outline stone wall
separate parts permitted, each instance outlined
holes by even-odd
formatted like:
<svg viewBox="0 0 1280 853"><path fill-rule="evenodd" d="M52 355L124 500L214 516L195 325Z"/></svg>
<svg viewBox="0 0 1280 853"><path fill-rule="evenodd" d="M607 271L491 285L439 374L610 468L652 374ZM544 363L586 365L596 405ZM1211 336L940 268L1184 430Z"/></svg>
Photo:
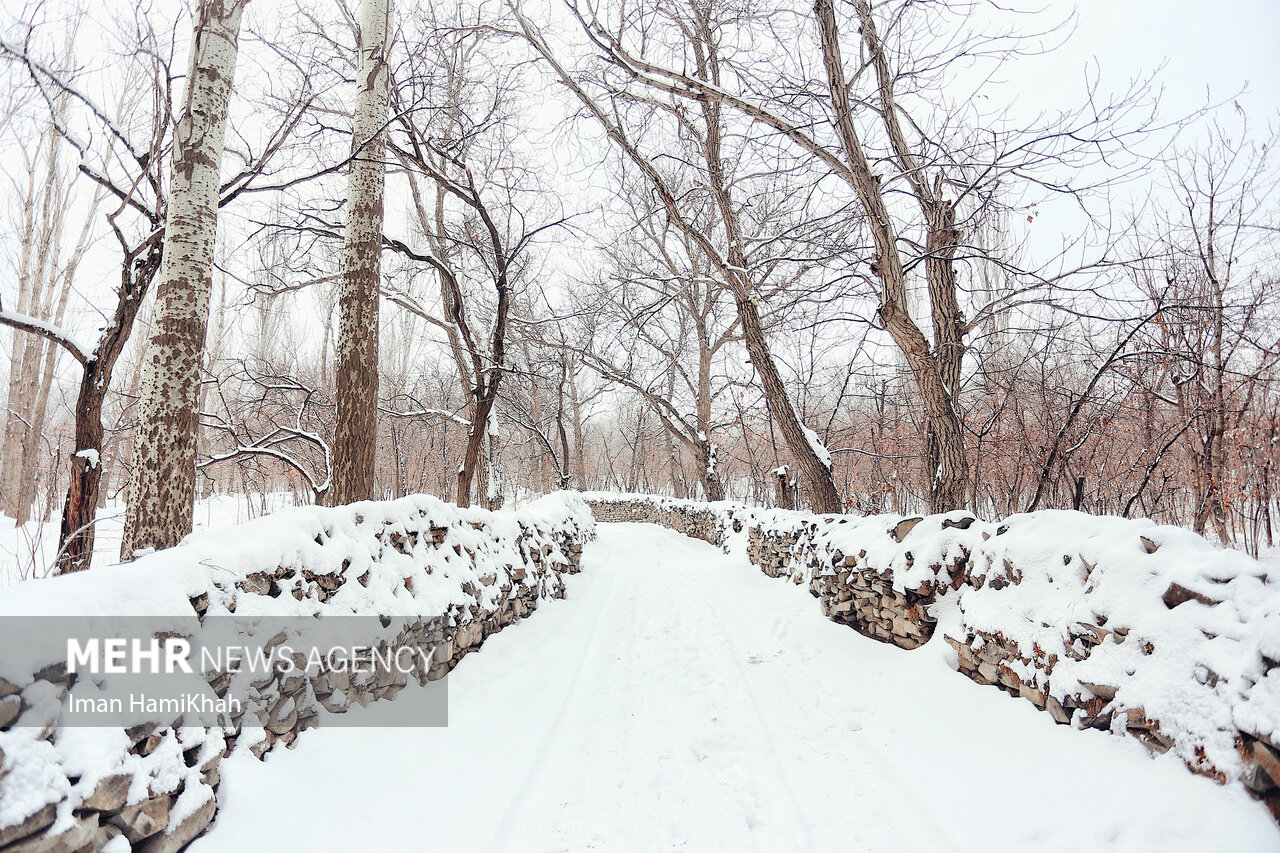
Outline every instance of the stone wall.
<svg viewBox="0 0 1280 853"><path fill-rule="evenodd" d="M563 575L579 571L583 543L594 536L594 522L577 498L554 499L523 513L464 510L421 497L332 509L310 508L273 525L270 518L144 558L117 575L123 584L168 583L197 619L236 611L269 612L274 601L290 614L344 612L355 601L395 602L380 624L394 632L368 639L372 648L411 644L434 650L407 673L374 665L369 672L307 671L303 660L292 673L278 671L253 683L249 704L218 727L184 726L182 719L109 731L64 728L49 707L61 708L76 678L60 660L22 677L9 670L0 687L0 852L97 851L122 835L136 852L179 851L206 830L216 814L220 760L238 748L260 757L280 745L292 747L301 733L319 724L322 711L340 713L357 704L392 698L412 680L422 684L441 678L488 637L532 612L542 599L564 597ZM0 591L0 613L30 613L43 599L72 611L99 592L94 581L112 572L100 569L46 583L43 590L16 588ZM201 567L238 563L232 542L272 537L285 540L243 549L251 565L228 575ZM220 696L233 678L226 670L203 674ZM435 612L418 612L446 597L449 605Z"/></svg>
<svg viewBox="0 0 1280 853"><path fill-rule="evenodd" d="M701 507L683 502L652 500L639 501L613 497L608 495L598 496L588 492L586 501L597 522L632 522L653 523L676 531L684 535L718 545L720 538L718 527L719 515L709 507Z"/></svg>
<svg viewBox="0 0 1280 853"><path fill-rule="evenodd" d="M921 647L938 632L955 651L957 670L976 682L1027 700L1061 724L1134 737L1156 754L1174 751L1192 771L1225 783L1239 781L1280 820L1280 580L1244 554L1216 548L1188 531L1141 521L1057 511L1026 514L987 524L962 511L927 517L878 516L857 518L681 501L660 497L590 493L584 496L601 521L643 521L689 533L743 557L767 575L807 586L827 616L871 638L909 649Z"/></svg>
<svg viewBox="0 0 1280 853"><path fill-rule="evenodd" d="M870 554L866 548L834 545L825 534L849 524L854 520L844 516L814 516L799 512L753 508L729 503L707 504L655 497L586 493L584 497L598 521L650 522L714 544L728 552L740 553L769 577L788 579L798 585L806 585L820 601L824 614L873 639L910 649L924 644L932 635L937 622L927 611L941 589L950 586L953 576L962 576L969 554L963 546L942 553L926 575L913 571L907 585L895 584L895 571L915 570L915 556L897 545L922 519L885 518L884 529L875 531L882 547ZM939 517L948 527L967 529L973 517ZM861 531L870 541L872 532Z"/></svg>

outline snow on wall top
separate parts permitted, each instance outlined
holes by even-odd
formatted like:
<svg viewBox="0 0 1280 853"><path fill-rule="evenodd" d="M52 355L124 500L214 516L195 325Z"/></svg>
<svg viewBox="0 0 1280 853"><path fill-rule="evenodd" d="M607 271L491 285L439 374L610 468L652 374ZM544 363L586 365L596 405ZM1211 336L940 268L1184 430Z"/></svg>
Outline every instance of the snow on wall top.
<svg viewBox="0 0 1280 853"><path fill-rule="evenodd" d="M0 616L151 617L158 630L189 631L196 616L191 600L207 594L209 614L276 617L356 614L407 617L454 612L477 604L491 609L502 584L481 582L489 574L516 585L535 583L532 575L513 580L511 570L527 563L530 551L543 549L554 564L567 562L555 539L561 534L590 539L595 525L587 506L575 493L561 492L541 498L516 511L465 510L430 496L414 495L396 500L360 502L340 507L291 507L234 527L195 532L177 546L127 563L99 567L87 572L28 581L0 590ZM328 597L260 594L244 582L257 574L272 574L293 569L285 591L308 586L307 575L340 575L342 581ZM0 676L21 685L29 682L33 671L49 662L28 658L13 648L0 657ZM409 546L434 528L445 538L437 548L415 548Z"/></svg>
<svg viewBox="0 0 1280 853"><path fill-rule="evenodd" d="M663 510L710 511L717 515L722 547L729 553L746 554L747 531L755 526L774 536L804 536L797 548L811 551L822 570L829 569L837 552L844 556L866 553L859 565L892 577L892 585L897 591L927 589L937 582L949 582L948 567L983 544L983 535L994 537L999 526L979 521L964 510L924 517L883 514L870 516L818 515L802 511L755 507L729 502L704 502L638 494L602 492L581 493L586 502L643 501ZM901 541L895 537L906 528Z"/></svg>
<svg viewBox="0 0 1280 853"><path fill-rule="evenodd" d="M1141 711L1175 741L1174 751L1195 767L1206 763L1234 778L1241 766L1234 739L1236 728L1270 740L1280 719L1280 579L1269 576L1266 566L1240 552L1218 548L1192 532L1143 520L1091 516L1063 510L1014 515L1003 523L1004 532L973 553L969 584L959 596L960 629L1000 634L1016 643L1025 658L1043 663L1021 674L1055 697L1104 695L1115 688L1111 704L1117 718L1130 709Z"/></svg>

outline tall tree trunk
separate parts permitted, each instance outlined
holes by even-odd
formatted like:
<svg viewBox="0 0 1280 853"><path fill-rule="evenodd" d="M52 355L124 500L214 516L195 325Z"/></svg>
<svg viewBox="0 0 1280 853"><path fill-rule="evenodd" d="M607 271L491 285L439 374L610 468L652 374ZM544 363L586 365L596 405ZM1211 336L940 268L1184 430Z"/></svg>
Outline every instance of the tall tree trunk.
<svg viewBox="0 0 1280 853"><path fill-rule="evenodd" d="M557 413L557 427L561 453L561 469L557 489L569 489L573 477L568 436L564 423L565 412L562 401Z"/></svg>
<svg viewBox="0 0 1280 853"><path fill-rule="evenodd" d="M735 292L735 299L748 355L760 378L771 415L777 424L789 451L800 469L800 473L809 492L813 510L819 513L838 513L843 510L831 471L816 454L792 405L767 344L756 303L739 292Z"/></svg>
<svg viewBox="0 0 1280 853"><path fill-rule="evenodd" d="M669 419L664 417L660 414L660 420L663 424L664 428L662 432L663 450L668 463L669 471L669 477L674 496L679 499L689 498L688 487L675 441L673 436L679 435L683 443L687 445L689 441L684 436L677 433L668 425ZM665 391L666 400L675 400L675 385L676 371L672 370L667 372L667 383Z"/></svg>
<svg viewBox="0 0 1280 853"><path fill-rule="evenodd" d="M492 466L489 450L490 445L488 436L481 442L480 457L475 473L473 487L478 505L485 508L489 508L490 486L490 477Z"/></svg>
<svg viewBox="0 0 1280 853"><path fill-rule="evenodd" d="M336 293L331 292L324 297L325 301L324 327L322 337L320 352L320 385L322 389L328 390L329 384L330 347L333 334L334 314L337 309Z"/></svg>
<svg viewBox="0 0 1280 853"><path fill-rule="evenodd" d="M481 459L483 443L486 439L505 368L506 337L510 302L510 289L508 258L500 231L483 204L468 171L472 208L478 215L487 233L495 267L494 284L497 300L489 349L490 357L487 366L481 359L472 342L474 406L462 465L459 469L457 505L461 507L470 506L472 482ZM454 321L460 329L468 329L462 295L455 278ZM548 491L545 473L547 460L544 455L541 466L544 473L542 488ZM467 331L467 341L473 341L471 333Z"/></svg>
<svg viewBox="0 0 1280 853"><path fill-rule="evenodd" d="M72 458L70 481L64 503L60 531L60 545L56 573L61 574L90 568L95 538L94 525L102 478L101 450L103 442L102 410L107 386L98 384L99 370L87 368L82 377L76 404L75 443L80 450Z"/></svg>
<svg viewBox="0 0 1280 853"><path fill-rule="evenodd" d="M30 419L31 451L22 459L21 486L19 492L19 505L30 509L36 497L39 462L42 456L38 443L44 432L47 419L48 405L59 349L51 342L46 341L42 355L43 359L35 389L35 396ZM65 317L65 312L71 288L69 278L59 296L59 301L52 317L54 325L61 326ZM48 484L50 494L56 489L56 473Z"/></svg>
<svg viewBox="0 0 1280 853"><path fill-rule="evenodd" d="M698 381L696 407L696 456L699 467L699 476L703 486L706 501L724 501L724 489L719 474L718 446L713 443L711 436L711 418L712 400L711 389L712 353L707 326L704 316L697 316L694 321L699 350Z"/></svg>
<svg viewBox="0 0 1280 853"><path fill-rule="evenodd" d="M1210 510L1222 544L1230 545L1235 541L1228 520L1224 490L1227 478L1225 436L1229 426L1225 382L1227 367L1224 357L1225 331L1225 293L1214 268L1214 254L1210 254L1207 266L1214 299L1212 348L1212 380L1210 400L1211 420L1207 443Z"/></svg>
<svg viewBox="0 0 1280 853"><path fill-rule="evenodd" d="M577 368L575 364L575 369L569 372L568 379L571 405L575 468L580 490L588 488L586 476L583 426L582 422L581 401L576 385Z"/></svg>
<svg viewBox="0 0 1280 853"><path fill-rule="evenodd" d="M25 447L18 466L17 511L14 515L20 525L29 519L36 493L37 463L43 453L40 445L44 430L47 394L43 379L46 374L52 379L52 362L56 355L54 344L41 336L28 336L22 365L22 397L27 424ZM34 269L36 286L32 296L31 312L36 316L52 320L56 326L62 322L68 294L63 290L59 309L55 314L52 303L58 278L68 192L59 174L59 150L52 127L50 133L50 153L42 209L38 266Z"/></svg>
<svg viewBox="0 0 1280 853"><path fill-rule="evenodd" d="M103 192L100 188L94 195L74 248L59 276L60 280L58 303L53 315L53 323L58 326L62 326L69 298L72 291L77 270L92 236L92 225L98 211ZM43 370L37 394L32 423L38 434L42 432L47 416L47 410L56 364L58 349L52 342L47 342ZM36 458L33 454L24 462L28 470L24 477L32 483L32 499L34 492ZM55 484L50 484L50 493L56 485L56 477ZM76 451L81 449L77 444Z"/></svg>
<svg viewBox="0 0 1280 853"><path fill-rule="evenodd" d="M393 457L393 470L392 497L397 499L405 495L402 461L398 429L393 419L390 425L390 433Z"/></svg>
<svg viewBox="0 0 1280 853"><path fill-rule="evenodd" d="M386 130L390 81L387 52L390 0L362 0L356 97L353 124L353 156L348 175L348 217L344 238L336 378L337 409L334 446L332 505L339 505L373 498L377 419L380 262L384 205Z"/></svg>
<svg viewBox="0 0 1280 853"><path fill-rule="evenodd" d="M697 456L700 467L700 476L705 494L705 499L709 501L722 501L725 497L724 488L718 472L718 446L711 442L709 436L697 443L698 452Z"/></svg>
<svg viewBox="0 0 1280 853"><path fill-rule="evenodd" d="M925 264L934 336L933 358L937 366L939 381L950 404L951 416L927 419L927 462L933 479L930 494L930 508L939 512L966 506L968 502L968 469L959 420L955 413L955 402L959 399L964 348L964 319L958 301L958 288L954 261L961 235L955 223L955 209L951 203L939 197L940 186L935 186L934 194L926 207L927 231L926 246L928 254Z"/></svg>
<svg viewBox="0 0 1280 853"><path fill-rule="evenodd" d="M247 0L206 0L196 7L186 89L174 131L164 249L158 278L154 331L145 355L133 471L121 549L121 559L131 559L139 549L172 547L191 530L193 519L197 423L196 400L207 328L213 252L216 231L224 134L236 63L240 22Z"/></svg>
<svg viewBox="0 0 1280 853"><path fill-rule="evenodd" d="M13 336L3 446L0 452L0 510L14 517L18 525L26 522L30 507L22 505L24 461L29 455L31 435L30 412L32 401L28 393L34 386L35 359L45 340L15 330ZM55 147L49 154L45 187L37 185L35 163L29 170L22 210L22 233L19 246L18 295L16 310L21 314L38 316L39 292L43 263L38 259L43 253L48 231L42 227L48 215L52 182L56 175L56 145L52 122L47 133L39 142L36 151L37 159L47 142Z"/></svg>
<svg viewBox="0 0 1280 853"><path fill-rule="evenodd" d="M26 481L28 459L36 453L39 436L32 421L38 375L38 363L42 352L43 340L34 335L15 335L16 356L11 364L11 373L4 461L4 476L5 512L13 517L19 526L30 519L31 486Z"/></svg>
<svg viewBox="0 0 1280 853"><path fill-rule="evenodd" d="M500 467L500 454L499 437L496 432L490 431L487 440L486 461L488 481L487 492L488 496L487 507L491 510L498 510L502 508L505 502L505 492Z"/></svg>
<svg viewBox="0 0 1280 853"><path fill-rule="evenodd" d="M955 302L953 260L956 239L954 210L933 192L907 147L899 124L887 62L866 0L855 0L854 7L860 19L863 41L877 71L881 115L897 160L926 216L930 248L939 250L926 269L935 324L937 355L908 311L906 274L889 212L878 177L872 171L853 121L853 104L844 67L832 0L817 0L814 5L835 126L848 168L847 179L858 196L874 238L876 257L870 269L881 281L879 317L906 359L922 401L928 427L929 509L936 513L964 507L967 495L968 467L961 424L955 404L962 348L958 339L959 309Z"/></svg>
<svg viewBox="0 0 1280 853"><path fill-rule="evenodd" d="M672 493L677 499L684 499L688 497L685 480L671 432L663 429L663 450L667 460Z"/></svg>
<svg viewBox="0 0 1280 853"><path fill-rule="evenodd" d="M748 267L748 260L742 249L737 212L733 207L722 165L719 143L720 138L719 103L704 104L708 125L705 157L709 167L711 183L728 239L729 286L734 298L748 356L760 379L769 410L799 468L815 511L821 513L840 513L842 504L835 486L832 470L817 456L796 413L771 353L751 283L744 272Z"/></svg>
<svg viewBox="0 0 1280 853"><path fill-rule="evenodd" d="M471 505L472 486L482 461L484 443L489 421L496 398L497 385L501 372L495 371L487 383L492 387L492 393L484 393L475 403L472 421L464 452L463 461L458 470L458 482L457 505L461 507L467 507ZM482 503L487 499L487 495L481 494L477 496ZM546 488L545 475L542 488ZM545 467L545 456L542 463Z"/></svg>
<svg viewBox="0 0 1280 853"><path fill-rule="evenodd" d="M709 182L728 243L728 286L733 295L749 358L759 377L771 415L777 423L789 450L796 462L809 493L813 509L820 513L837 513L843 510L831 470L816 454L796 413L768 346L752 283L748 278L749 261L744 250L738 211L734 206L721 152L722 127L720 102L708 99L701 106L707 127L703 153L709 174ZM699 77L718 84L719 74L714 52L698 53ZM698 45L710 46L714 40L704 19Z"/></svg>

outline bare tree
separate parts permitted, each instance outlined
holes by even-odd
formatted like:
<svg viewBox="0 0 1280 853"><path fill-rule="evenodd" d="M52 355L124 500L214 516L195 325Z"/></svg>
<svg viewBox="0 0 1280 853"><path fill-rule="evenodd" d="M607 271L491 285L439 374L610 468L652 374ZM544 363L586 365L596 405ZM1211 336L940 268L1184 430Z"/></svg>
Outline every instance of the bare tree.
<svg viewBox="0 0 1280 853"><path fill-rule="evenodd" d="M1204 144L1183 149L1169 163L1169 177L1178 215L1167 217L1160 227L1164 262L1145 279L1146 290L1159 315L1143 342L1161 361L1150 392L1173 407L1184 427L1178 431L1194 472L1192 527L1203 534L1211 525L1222 543L1235 540L1228 496L1230 436L1239 429L1280 358L1272 329L1277 318L1272 311L1278 287L1273 219L1275 212L1275 173L1268 150L1275 136L1261 143L1251 140L1243 120L1237 136L1215 122Z"/></svg>
<svg viewBox="0 0 1280 853"><path fill-rule="evenodd" d="M335 505L373 498L377 426L379 297L380 292L386 128L390 93L390 69L388 63L390 8L388 0L362 0L352 141L353 157L349 168L348 211L343 246L339 333L337 347L337 415L334 444L334 481L330 499Z"/></svg>
<svg viewBox="0 0 1280 853"><path fill-rule="evenodd" d="M37 137L27 159L28 178L23 196L17 276L18 288L16 314L49 323L54 328L62 327L77 268L91 240L93 223L103 196L101 186L95 191L80 232L67 253L62 250L67 228L66 218L74 181L64 173L58 125L65 121L69 98L64 91L49 108L60 111L56 119L49 120L44 132ZM3 447L3 478L0 482L0 504L20 525L29 519L36 488L37 461L43 456L39 444L45 428L58 346L42 334L16 335L11 363ZM37 166L43 160L43 173Z"/></svg>
<svg viewBox="0 0 1280 853"><path fill-rule="evenodd" d="M23 316L0 315L0 322L49 340L71 355L80 365L79 384L74 405L74 453L70 455L70 476L63 510L57 562L61 572L88 568L93 550L95 513L104 495L105 436L104 407L113 388L114 374L161 263L167 198L162 174L172 121L174 80L172 36L155 29L146 9L138 9L132 18L108 23L124 36L123 77L109 81L121 93L115 105L101 104L88 89L37 56L38 26L26 23L26 39L0 42L0 54L18 64L54 122L61 143L74 150L79 178L107 200L105 224L121 248L120 280L113 309L97 310L102 318L96 346L81 346L60 327ZM220 189L219 206L261 189L254 181L269 172L311 99L306 86L291 88L292 98L259 150L232 144L231 153L241 166ZM140 359L127 392L136 400L142 363ZM112 428L113 435L128 433L131 425L125 421ZM71 108L69 114L56 107L64 98ZM76 273L70 264L64 270L64 280ZM88 136L77 127L79 123L88 124Z"/></svg>
<svg viewBox="0 0 1280 853"><path fill-rule="evenodd" d="M485 442L506 363L507 334L513 282L513 262L524 246L523 238L510 247L505 232L481 192L473 174L460 157L435 148L409 125L406 147L396 149L399 155L433 181L438 190L461 202L477 217L481 230L475 245L488 270L495 296L494 311L487 339L483 346L457 272L445 256L418 252L395 240L391 246L409 258L431 265L439 275L446 317L439 321L419 302L401 292L390 296L393 302L423 318L445 325L450 336L457 334L455 353L465 355L458 373L467 390L470 425L467 444L457 475L456 503L469 507L472 497L472 484L482 463ZM454 169L461 178L449 178L437 158Z"/></svg>
<svg viewBox="0 0 1280 853"><path fill-rule="evenodd" d="M633 26L625 12L615 27L571 4L597 54L636 86L675 97L705 111L709 104L725 105L756 124L761 146L788 145L852 189L872 242L864 267L876 284L876 319L896 344L910 370L928 428L925 458L932 512L963 507L968 497L968 466L960 401L965 336L995 312L1008 310L1033 290L1069 272L1060 264L1049 271L1026 271L1027 282L1009 297L976 306L968 319L960 308L960 262L988 255L964 237L964 224L972 228L998 203L1008 184L1020 182L1048 193L1066 193L1081 198L1092 183L1073 184L1062 168L1079 168L1119 150L1152 127L1146 101L1127 91L1107 101L1093 98L1078 111L1042 117L1021 127L975 112L977 92L954 107L937 92L950 70L968 62L1000 63L1031 48L1031 33L946 28L953 18L966 19L970 4L895 2L871 6L867 0L851 0L860 62L850 64L832 0L817 0L812 11L823 84L814 87L801 60L792 76L758 65L732 68L732 73L709 79L696 63L671 62L652 27ZM738 29L738 41L775 38L769 21L728 11L715 30ZM918 286L928 294L931 338L913 317L911 295ZM750 344L750 324L743 323Z"/></svg>
<svg viewBox="0 0 1280 853"><path fill-rule="evenodd" d="M70 461L70 480L62 514L57 563L59 572L88 568L92 554L95 516L102 483L103 407L116 366L160 261L162 195L159 170L160 152L168 123L169 77L166 52L145 20L139 20L135 35L144 64L132 70L113 115L120 116L142 111L151 121L146 144L136 144L124 126L73 81L33 54L34 26L28 28L25 42L0 42L2 54L20 63L48 110L61 142L72 146L79 159L77 169L81 176L116 203L106 218L123 251L121 278L114 311L107 316L96 346L86 351L59 327L19 316L0 315L0 322L45 338L71 355L82 366L75 406L75 452ZM100 154L72 127L59 107L63 98L83 110L107 142L107 150ZM145 232L141 240L130 236L129 219L141 217ZM124 169L123 175L116 174L116 163Z"/></svg>
<svg viewBox="0 0 1280 853"><path fill-rule="evenodd" d="M725 494L719 466L717 400L728 385L723 363L726 350L741 340L736 313L728 302L731 298L705 257L686 234L669 226L661 209L651 209L645 193L629 193L630 210L637 223L609 252L614 268L593 287L590 296L578 297L577 315L589 318L581 345L561 340L605 379L640 394L674 442L695 460L697 476L707 500L724 500ZM666 455L672 459L673 487L679 495L683 487L673 443Z"/></svg>
<svg viewBox="0 0 1280 853"><path fill-rule="evenodd" d="M433 269L439 284L439 316L425 300L402 289L391 294L392 301L443 331L464 393L470 427L457 474L456 502L461 506L489 498L487 448L496 446L494 414L507 365L511 313L531 247L540 235L564 223L558 216L536 225L530 223L540 198L529 170L509 154L510 104L516 83L510 69L481 82L483 52L498 42L485 27L467 24L456 15L426 18L433 29L408 45L411 72L394 81L392 150L408 175L416 226L427 245L419 250L395 239L387 243L405 257Z"/></svg>
<svg viewBox="0 0 1280 853"><path fill-rule="evenodd" d="M268 460L277 463L300 476L317 504L324 502L332 485L333 457L330 445L322 436L333 428L334 401L325 397L316 387L264 363L252 365L243 360L229 362L213 383L206 383L216 396L217 407L202 407L201 416L203 425L215 434L217 443L226 448L212 453L197 464L200 471L233 461Z"/></svg>
<svg viewBox="0 0 1280 853"><path fill-rule="evenodd" d="M769 347L760 307L763 291L759 259L753 259L748 244L752 237L744 227L743 204L734 196L734 176L724 150L726 133L720 101L708 98L698 99L696 116L679 106L657 99L649 104L668 113L694 142L696 156L700 159L697 182L703 191L698 196L716 212L714 233L692 218L684 194L673 189L672 181L641 148L619 118L618 101L605 106L568 72L545 41L517 9L513 9L523 35L553 70L560 82L575 95L616 146L650 183L672 224L705 254L733 298L746 349L763 387L769 407L804 478L813 507L820 512L838 512L843 508L834 483L829 455L822 449L814 432L801 423ZM662 9L662 14L687 14L676 22L683 35L696 79L709 90L717 90L721 67L709 7L694 6L686 10ZM588 25L588 31L601 39L607 38ZM606 92L621 93L605 84Z"/></svg>

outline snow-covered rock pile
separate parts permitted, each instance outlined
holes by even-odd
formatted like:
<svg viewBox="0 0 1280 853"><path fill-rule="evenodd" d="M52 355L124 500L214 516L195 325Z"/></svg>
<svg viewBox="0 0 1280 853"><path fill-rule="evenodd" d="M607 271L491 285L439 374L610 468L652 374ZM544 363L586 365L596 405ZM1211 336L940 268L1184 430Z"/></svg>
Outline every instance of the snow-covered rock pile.
<svg viewBox="0 0 1280 853"><path fill-rule="evenodd" d="M376 666L358 673L300 668L267 676L212 670L202 678L219 693L238 689L251 700L219 726L190 726L178 715L168 725L144 724L129 729L62 726L68 695L102 688L99 676L78 679L63 659L47 660L9 648L0 658L0 851L179 850L206 829L215 814L219 761L237 747L261 755L317 724L322 714L396 695L413 678L420 684L439 678L490 635L529 613L542 598L564 596L561 574L577 572L583 543L594 536L594 522L585 504L572 493L557 493L511 513L464 509L424 496L330 508L288 509L231 529L197 533L176 547L124 565L13 586L0 592L0 617L73 617L90 621L142 615L162 633L192 636L221 617L287 621L305 644L310 617L367 616L358 622L375 628L361 643L374 650L411 642L428 650L408 673ZM280 635L242 639L269 649L282 641Z"/></svg>
<svg viewBox="0 0 1280 853"><path fill-rule="evenodd" d="M877 516L865 517L829 516L638 496L588 494L592 508L608 503L610 519L708 526L707 514L715 515L716 544L745 557L767 574L808 585L828 615L870 637L911 649L925 643L939 630L956 651L958 670L973 679L1027 699L1062 723L1135 736L1155 752L1175 752L1192 770L1225 782L1240 780L1280 818L1280 578L1269 576L1264 565L1239 552L1219 549L1189 531L1152 522L1047 510L987 524L962 511L926 517Z"/></svg>
<svg viewBox="0 0 1280 853"><path fill-rule="evenodd" d="M956 624L946 638L957 650L961 670L979 682L994 684L1049 711L1058 721L1134 735L1158 753L1172 750L1194 770L1224 781L1240 779L1280 814L1280 579L1269 576L1264 565L1239 552L1219 549L1187 530L1152 523L1058 511L1012 516L997 527L996 535L973 551L968 576L957 598Z"/></svg>
<svg viewBox="0 0 1280 853"><path fill-rule="evenodd" d="M741 551L768 576L789 578L793 583L806 585L820 599L825 614L871 638L909 649L921 646L933 636L937 620L930 607L942 592L954 588L965 575L970 552L982 535L973 516L960 512L926 518L883 515L860 517L834 515L819 516L797 512L736 507L726 516L724 545L729 552Z"/></svg>

